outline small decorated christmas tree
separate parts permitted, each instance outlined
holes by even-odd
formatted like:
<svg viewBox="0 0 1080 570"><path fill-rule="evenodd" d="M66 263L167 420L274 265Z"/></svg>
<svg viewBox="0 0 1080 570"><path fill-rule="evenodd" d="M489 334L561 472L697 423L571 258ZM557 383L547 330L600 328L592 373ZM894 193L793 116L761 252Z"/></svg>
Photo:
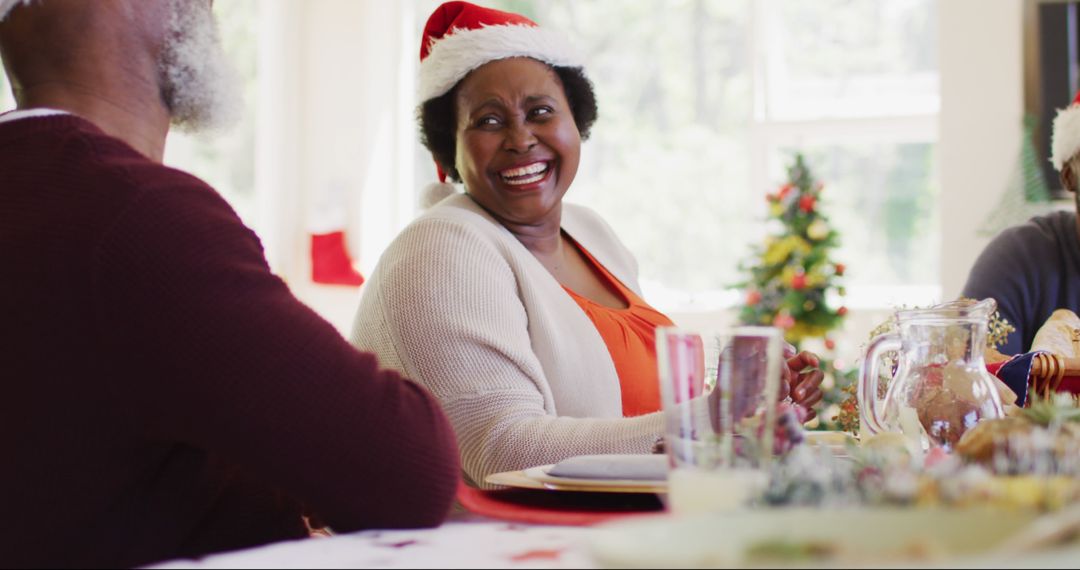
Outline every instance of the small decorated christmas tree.
<svg viewBox="0 0 1080 570"><path fill-rule="evenodd" d="M811 175L802 155L798 153L788 171L788 179L776 193L767 195L770 220L778 221L781 231L769 235L763 247L755 247L753 261L742 265L742 270L749 273L749 280L740 284L745 290L745 299L740 311L741 323L751 325L773 325L785 330L785 339L797 347L807 338L823 338L827 349L832 349L834 342L826 335L840 325L847 310L843 305L835 309L829 306L827 294L834 289L841 296L845 293L838 282L845 272L845 265L831 261L829 253L837 245L838 235L819 209L819 199L824 186Z"/></svg>

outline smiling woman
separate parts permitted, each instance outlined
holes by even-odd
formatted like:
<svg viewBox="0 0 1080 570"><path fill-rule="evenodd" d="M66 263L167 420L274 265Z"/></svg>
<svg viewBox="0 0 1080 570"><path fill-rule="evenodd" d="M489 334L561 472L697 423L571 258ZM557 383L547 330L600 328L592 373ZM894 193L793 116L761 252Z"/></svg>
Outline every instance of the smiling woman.
<svg viewBox="0 0 1080 570"><path fill-rule="evenodd" d="M565 41L517 15L485 9L463 2L449 2L435 10L425 29L421 68L421 129L442 176L464 184L465 193L446 197L404 230L386 250L367 284L351 335L357 347L378 353L382 364L403 371L437 395L455 426L467 480L484 487L487 475L557 462L571 456L616 453L649 453L662 431L654 337L656 328L673 322L642 299L634 257L604 221L591 210L563 202L577 175L583 141L597 115L592 87ZM808 374L795 399L810 406L820 398L820 375Z"/></svg>

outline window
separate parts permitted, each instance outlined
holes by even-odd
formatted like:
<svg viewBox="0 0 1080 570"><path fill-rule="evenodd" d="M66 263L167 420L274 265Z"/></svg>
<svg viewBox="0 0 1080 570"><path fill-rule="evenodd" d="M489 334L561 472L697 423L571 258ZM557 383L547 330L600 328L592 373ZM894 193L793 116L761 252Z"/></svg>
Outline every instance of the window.
<svg viewBox="0 0 1080 570"><path fill-rule="evenodd" d="M765 195L783 180L784 168L794 151L803 151L826 188L825 210L843 239L836 258L849 266L847 282L851 306L926 302L940 295L937 181L934 157L939 103L935 0L693 0L631 4L621 0L501 0L494 7L520 12L566 33L586 55L588 72L599 96L600 118L583 150L582 168L568 198L599 210L638 257L648 298L667 311L710 310L732 305L739 295L729 287L743 277L736 268L764 233Z"/></svg>
<svg viewBox="0 0 1080 570"><path fill-rule="evenodd" d="M835 257L851 267L848 277L849 305L864 307L931 303L940 297L939 253L940 243L936 164L937 115L940 105L936 38L937 12L934 0L827 0L811 3L788 0L759 1L764 39L755 127L771 181L782 177L784 163L796 149L804 152L818 177L826 184L825 208L843 240Z"/></svg>

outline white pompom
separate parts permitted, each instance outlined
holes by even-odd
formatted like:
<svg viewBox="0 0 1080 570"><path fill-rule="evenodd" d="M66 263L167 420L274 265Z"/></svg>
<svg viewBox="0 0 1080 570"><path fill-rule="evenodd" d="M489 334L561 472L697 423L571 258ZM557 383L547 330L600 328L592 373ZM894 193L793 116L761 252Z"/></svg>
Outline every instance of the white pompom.
<svg viewBox="0 0 1080 570"><path fill-rule="evenodd" d="M427 209L441 201L447 197L456 193L457 189L454 185L447 182L436 182L426 186L421 194L420 201L422 209Z"/></svg>

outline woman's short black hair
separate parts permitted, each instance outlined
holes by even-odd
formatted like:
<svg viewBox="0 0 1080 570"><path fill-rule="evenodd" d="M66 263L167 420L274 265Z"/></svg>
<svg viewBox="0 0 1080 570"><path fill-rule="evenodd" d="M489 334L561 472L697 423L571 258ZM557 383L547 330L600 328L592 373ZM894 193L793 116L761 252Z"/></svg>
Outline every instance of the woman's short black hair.
<svg viewBox="0 0 1080 570"><path fill-rule="evenodd" d="M422 143L433 155L436 161L451 180L461 183L461 178L455 167L457 118L455 101L458 85L440 97L429 100L421 105L418 115ZM591 128L598 116L598 110L595 95L591 81L586 77L581 67L551 67L559 77L571 109L572 115L583 140L588 138Z"/></svg>

